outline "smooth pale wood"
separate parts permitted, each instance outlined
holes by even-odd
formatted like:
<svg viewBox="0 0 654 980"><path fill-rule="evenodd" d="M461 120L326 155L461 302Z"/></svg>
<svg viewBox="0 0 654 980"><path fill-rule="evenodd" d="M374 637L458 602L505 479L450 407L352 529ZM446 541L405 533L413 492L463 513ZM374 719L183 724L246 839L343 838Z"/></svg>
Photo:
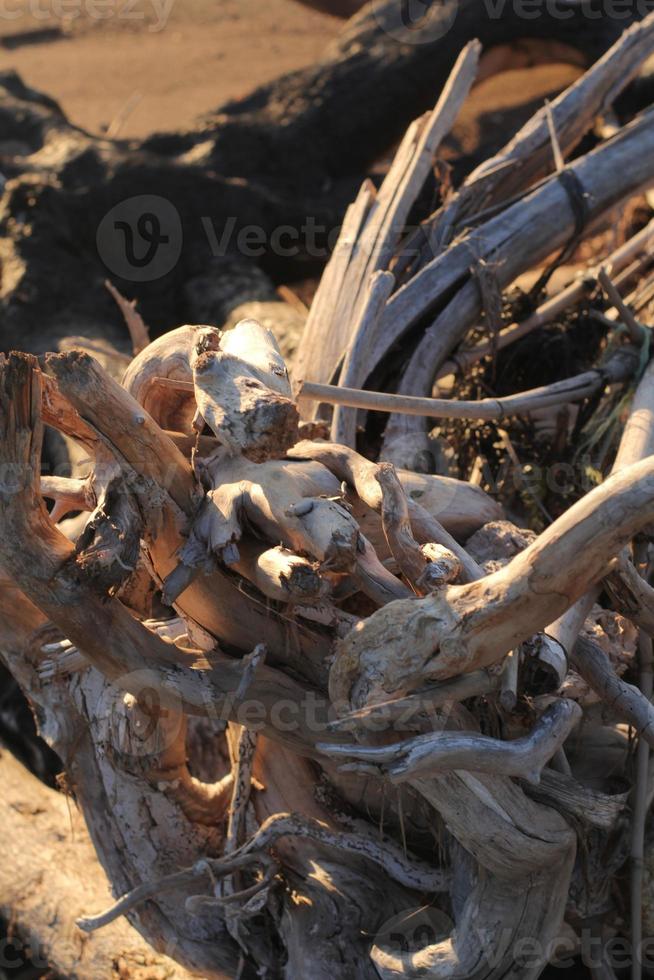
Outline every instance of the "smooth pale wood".
<svg viewBox="0 0 654 980"><path fill-rule="evenodd" d="M55 506L52 512L52 518L55 523L61 518L72 511L93 511L97 504L97 498L91 482L87 479L80 479L51 476L42 476L40 483L42 496L55 501Z"/></svg>
<svg viewBox="0 0 654 980"><path fill-rule="evenodd" d="M192 430L192 422L196 409L192 381L191 355L201 335L206 331L213 330L213 342L216 347L220 341L220 331L201 325L184 325L157 338L135 357L125 372L122 383L125 388L146 410L161 427L189 434ZM190 387L182 388L176 397L170 391L163 393L155 382L157 378L186 382Z"/></svg>
<svg viewBox="0 0 654 980"><path fill-rule="evenodd" d="M363 225L376 197L376 192L371 180L365 180L357 197L346 211L338 240L328 262L313 300L303 335L294 362L293 377L314 377L331 380L341 358L349 337L349 323L342 324L337 332L332 329L340 300L340 295L349 264L358 246L358 239ZM332 365L331 374L326 374L323 365ZM311 410L308 405L304 408L310 417Z"/></svg>
<svg viewBox="0 0 654 980"><path fill-rule="evenodd" d="M271 545L280 542L297 553L307 553L336 571L351 571L356 563L358 528L350 514L338 502L340 485L330 472L318 463L283 460L270 460L258 464L239 457L219 457L207 465L207 473L216 489L215 493L238 495L240 509L249 522Z"/></svg>

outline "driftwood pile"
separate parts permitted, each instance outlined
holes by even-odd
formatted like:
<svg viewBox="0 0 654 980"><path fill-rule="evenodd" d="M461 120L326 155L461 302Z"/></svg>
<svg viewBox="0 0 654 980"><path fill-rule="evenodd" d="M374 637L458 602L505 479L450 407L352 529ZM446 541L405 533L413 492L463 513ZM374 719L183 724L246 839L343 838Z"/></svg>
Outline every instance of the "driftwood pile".
<svg viewBox="0 0 654 980"><path fill-rule="evenodd" d="M654 48L654 14L628 31L577 83L538 113L497 156L476 170L411 232L405 232L434 159L475 79L479 44L465 47L434 110L411 126L380 189L364 183L314 298L291 377L271 330L248 318L224 333L209 325L181 326L145 346L142 325L126 307L137 352L120 384L87 353L9 354L0 365L0 651L36 710L42 732L56 749L118 903L106 911L89 907L72 930L92 947L104 928L125 914L152 947L203 977L538 978L547 965L583 953L598 977L614 976L608 940L628 935L636 972L642 936L645 818L653 791L647 756L653 743L652 644L654 608L648 535L654 519L654 378L647 321L654 263L651 224L607 248L617 210L654 184L654 116L651 111L611 130L610 106ZM577 431L571 406L602 427L606 477L538 534L518 528L479 483L432 473L435 441L426 420L541 421L567 442ZM433 397L434 384L465 375L530 333L583 308L601 324L600 356L580 374L525 392L480 400ZM76 465L72 477L41 472L44 430L63 435ZM530 311L512 322L503 291L532 268L539 270ZM556 267L572 261L585 240L592 266L562 291L542 298ZM566 163L600 116L605 118L598 146ZM42 926L57 945L57 915ZM378 445L378 463L356 450ZM378 412L392 413L382 437Z"/></svg>

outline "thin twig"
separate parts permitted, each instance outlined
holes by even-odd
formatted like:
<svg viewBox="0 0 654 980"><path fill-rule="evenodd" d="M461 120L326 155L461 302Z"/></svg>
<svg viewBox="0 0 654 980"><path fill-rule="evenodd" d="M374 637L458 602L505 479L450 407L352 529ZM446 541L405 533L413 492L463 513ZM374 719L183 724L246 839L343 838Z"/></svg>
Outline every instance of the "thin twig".
<svg viewBox="0 0 654 980"><path fill-rule="evenodd" d="M634 374L638 365L638 358L625 353L631 350L625 347L603 367L594 369L568 379L510 396L472 401L426 398L348 388L305 381L300 382L297 397L314 399L330 404L337 404L376 411L423 417L463 419L478 419L499 421L508 417L581 400L589 397L607 384L625 380Z"/></svg>
<svg viewBox="0 0 654 980"><path fill-rule="evenodd" d="M146 348L150 344L149 330L136 308L136 300L127 300L109 280L105 280L105 286L115 301L124 317L130 335L134 356Z"/></svg>
<svg viewBox="0 0 654 980"><path fill-rule="evenodd" d="M607 271L606 267L602 267L598 272L597 277L599 283L608 298L617 311L629 334L630 340L637 346L642 346L645 340L645 328L638 321L623 299Z"/></svg>

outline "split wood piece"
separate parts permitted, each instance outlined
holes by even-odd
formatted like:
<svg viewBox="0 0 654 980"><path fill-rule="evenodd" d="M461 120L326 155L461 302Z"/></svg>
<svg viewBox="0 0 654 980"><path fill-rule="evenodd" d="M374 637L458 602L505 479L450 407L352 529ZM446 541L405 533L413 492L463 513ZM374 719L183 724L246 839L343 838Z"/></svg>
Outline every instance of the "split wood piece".
<svg viewBox="0 0 654 980"><path fill-rule="evenodd" d="M362 187L355 210L345 222L341 234L313 302L295 362L294 376L317 380L331 381L348 346L357 341L353 327L369 333L375 328L373 322L393 283L388 280L378 280L379 288L369 289L375 272L386 270L402 233L411 208L431 170L438 147L451 128L475 78L481 45L473 40L461 52L434 109L428 116L418 119L409 127L379 191L374 196L366 182ZM313 407L306 405L304 417L311 417ZM363 308L370 303L370 312Z"/></svg>
<svg viewBox="0 0 654 980"><path fill-rule="evenodd" d="M622 298L615 283L609 274L606 267L602 266L598 273L598 281L609 300L617 312L619 318L626 328L632 343L638 346L643 345L649 332L643 325L639 323L631 310Z"/></svg>
<svg viewBox="0 0 654 980"><path fill-rule="evenodd" d="M572 665L592 689L619 719L634 727L637 733L650 747L654 747L654 707L640 689L624 681L618 677L607 655L598 644L591 639L582 635L578 638L572 651L571 660Z"/></svg>
<svg viewBox="0 0 654 980"><path fill-rule="evenodd" d="M519 776L534 784L539 783L541 771L565 741L582 716L582 710L575 702L559 699L549 706L537 721L529 735L508 742L471 732L456 732L440 731L414 737L395 744L373 747L359 746L317 745L328 755L354 770L369 773L374 771L389 778L393 783L415 778L424 778L430 774L445 770L480 772L510 776Z"/></svg>
<svg viewBox="0 0 654 980"><path fill-rule="evenodd" d="M577 225L576 210L566 187L558 177L553 177L528 195L451 246L392 296L379 327L379 357L383 357L408 329L439 306L443 307L419 340L403 374L398 394L424 397L430 394L436 373L482 314L482 300L477 282L470 272L471 256L492 263L498 288L504 288L522 272L541 261L569 240ZM639 155L654 152L654 113L646 113L611 140L568 166L565 171L582 188L587 207L587 228L600 215L650 184L654 178L654 167ZM387 424L383 455L397 464L415 468L402 448L409 440L411 455L419 438L424 442L424 423L394 414Z"/></svg>
<svg viewBox="0 0 654 980"><path fill-rule="evenodd" d="M432 564L424 550L420 546L413 536L410 520L407 498L392 464L380 464L377 469L376 478L382 493L381 515L383 529L392 555L396 560L400 570L414 590L419 594L432 591L455 579L460 571L460 565L453 554L440 546L427 544L427 547L442 548L435 556L439 564Z"/></svg>
<svg viewBox="0 0 654 980"><path fill-rule="evenodd" d="M185 543L189 521L196 515L199 492L189 462L137 401L107 375L97 363L87 356L73 353L46 356L46 368L55 378L42 378L51 405L50 389L56 390L59 401L69 405L68 416L58 410L47 419L57 426L62 415L66 425L83 425L99 446L110 449L132 481L146 518L145 539L156 579L161 582L178 564L177 554ZM186 589L176 608L189 622L199 624L218 640L244 651L251 650L265 632L272 662L288 662L296 673L319 685L325 684L325 658L329 648L328 639L300 622L294 629L294 643L288 641L288 624L277 613L240 590L234 580L217 568L209 575L201 575ZM279 536L271 543L279 544Z"/></svg>
<svg viewBox="0 0 654 980"><path fill-rule="evenodd" d="M465 538L485 524L501 517L501 507L481 490L465 482L442 476L424 475L398 470L397 474L407 497L411 525L414 536L422 544L437 543L451 551L461 563L464 574L470 580L483 577L483 571L452 535ZM290 450L289 457L299 459L311 459L321 463L340 480L353 489L364 504L376 513L381 513L382 501L381 489L376 477L377 465L348 447L332 443L303 441Z"/></svg>
<svg viewBox="0 0 654 980"><path fill-rule="evenodd" d="M517 693L519 673L520 657L519 651L509 651L507 655L500 679L500 688L498 696L498 700L503 709L508 712L514 712L517 702Z"/></svg>
<svg viewBox="0 0 654 980"><path fill-rule="evenodd" d="M640 358L636 348L622 347L601 367L584 372L574 377L509 396L469 401L415 397L408 395L377 392L306 382L300 383L298 398L316 397L325 402L376 411L431 418L478 419L499 421L514 415L525 414L542 409L577 401L589 397L609 384L626 381L634 375L639 365Z"/></svg>
<svg viewBox="0 0 654 980"><path fill-rule="evenodd" d="M551 133L553 128L562 156L567 157L601 116L635 76L650 54L654 35L654 18L650 15L638 24L630 26L604 55L577 80L552 101L542 107L500 151L469 174L461 187L421 228L425 242L423 253L428 261L442 250L465 222L473 220L484 210L506 203L556 168ZM410 239L406 246L410 256L416 242Z"/></svg>
<svg viewBox="0 0 654 980"><path fill-rule="evenodd" d="M351 334L352 339L346 351L339 379L340 385L355 386L363 384L367 376L370 350L373 346L377 325L384 307L392 292L395 284L394 276L389 272L380 270L373 274L358 320L353 325ZM332 414L331 437L333 441L354 448L356 444L357 413L335 404ZM302 405L305 415L311 415L311 407ZM367 365L362 371L361 365Z"/></svg>
<svg viewBox="0 0 654 980"><path fill-rule="evenodd" d="M575 504L509 564L481 581L448 587L430 597L392 604L377 611L338 644L336 659L330 673L330 691L333 702L358 707L407 692L430 680L439 680L492 664L563 613L608 572L616 557L637 531L647 525L654 517L654 457L650 457L614 475Z"/></svg>
<svg viewBox="0 0 654 980"><path fill-rule="evenodd" d="M598 270L591 267L587 272L580 275L559 293L543 302L525 319L502 328L493 340L480 342L469 348L460 348L451 359L445 362L436 373L435 382L454 374L461 374L485 357L490 356L522 338L537 329L548 324L589 295L595 287ZM648 225L608 256L604 264L613 271L615 286L620 286L623 280L632 277L635 271L631 263L636 266L636 271L651 259L651 250L654 228L654 219Z"/></svg>
<svg viewBox="0 0 654 980"><path fill-rule="evenodd" d="M222 335L219 348L215 349L211 336L207 344L203 333L198 338L191 359L198 412L222 444L233 454L241 454L255 461L282 456L286 450L297 441L299 416L293 400L287 370L273 334L253 320L244 320Z"/></svg>

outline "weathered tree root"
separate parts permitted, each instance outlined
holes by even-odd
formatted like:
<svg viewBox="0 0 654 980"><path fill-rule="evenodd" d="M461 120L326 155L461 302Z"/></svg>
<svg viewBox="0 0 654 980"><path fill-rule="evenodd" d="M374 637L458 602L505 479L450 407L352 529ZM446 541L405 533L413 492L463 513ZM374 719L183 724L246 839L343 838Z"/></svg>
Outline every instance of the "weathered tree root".
<svg viewBox="0 0 654 980"><path fill-rule="evenodd" d="M395 603L378 611L341 642L330 680L330 695L335 702L351 702L356 706L405 692L428 679L443 679L497 662L508 652L562 613L609 571L615 557L637 531L648 525L654 516L654 457L650 457L614 475L571 508L506 567L478 582L450 587L437 594L409 603Z"/></svg>

